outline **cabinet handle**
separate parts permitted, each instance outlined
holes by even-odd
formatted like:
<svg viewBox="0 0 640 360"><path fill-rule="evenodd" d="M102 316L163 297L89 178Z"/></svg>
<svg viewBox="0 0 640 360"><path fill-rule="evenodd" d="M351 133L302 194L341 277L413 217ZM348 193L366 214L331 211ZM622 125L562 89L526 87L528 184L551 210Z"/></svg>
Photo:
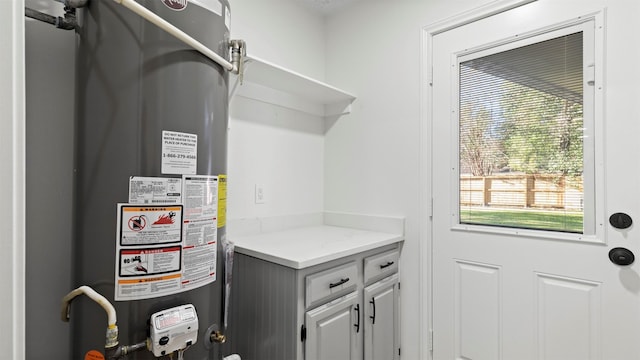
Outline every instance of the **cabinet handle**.
<svg viewBox="0 0 640 360"><path fill-rule="evenodd" d="M331 283L329 284L329 288L331 289L338 286L342 285L349 281L350 280L347 276L347 278L344 278L339 281L335 283Z"/></svg>
<svg viewBox="0 0 640 360"><path fill-rule="evenodd" d="M353 325L356 327L356 333L359 333L360 323L360 313L359 304L356 304L355 307L356 315L357 319L357 323Z"/></svg>
<svg viewBox="0 0 640 360"><path fill-rule="evenodd" d="M372 313L374 313L370 317L372 320L372 325L376 324L375 323L376 311L375 298L372 298L370 302L371 305L372 303Z"/></svg>
<svg viewBox="0 0 640 360"><path fill-rule="evenodd" d="M388 267L394 264L394 262L392 261L388 261L386 264L380 265L380 269L383 269Z"/></svg>

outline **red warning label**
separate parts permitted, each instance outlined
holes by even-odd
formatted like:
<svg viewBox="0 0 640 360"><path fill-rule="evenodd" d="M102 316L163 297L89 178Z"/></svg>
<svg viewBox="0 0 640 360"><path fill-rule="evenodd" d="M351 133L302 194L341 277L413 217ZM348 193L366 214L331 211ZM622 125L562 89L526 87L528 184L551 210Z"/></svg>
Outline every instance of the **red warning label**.
<svg viewBox="0 0 640 360"><path fill-rule="evenodd" d="M120 270L118 274L122 277L145 276L151 276L159 274L163 274L180 271L181 269L181 256L182 248L179 246L173 246L171 247L140 249L124 249L120 250L119 255Z"/></svg>
<svg viewBox="0 0 640 360"><path fill-rule="evenodd" d="M170 243L178 243L182 241L182 231L183 209L183 205L159 206L145 206L123 205L120 209L120 216L122 220L120 223L119 242L121 246L152 245L158 245Z"/></svg>

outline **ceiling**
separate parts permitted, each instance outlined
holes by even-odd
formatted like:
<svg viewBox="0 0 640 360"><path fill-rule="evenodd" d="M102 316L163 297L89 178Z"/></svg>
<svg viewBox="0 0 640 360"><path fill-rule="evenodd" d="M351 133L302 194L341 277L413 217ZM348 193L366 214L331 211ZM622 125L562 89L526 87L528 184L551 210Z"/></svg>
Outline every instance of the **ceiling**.
<svg viewBox="0 0 640 360"><path fill-rule="evenodd" d="M354 3L361 0L294 0L297 2L301 3L306 7L312 10L321 14L326 15L333 13L343 8L352 3Z"/></svg>

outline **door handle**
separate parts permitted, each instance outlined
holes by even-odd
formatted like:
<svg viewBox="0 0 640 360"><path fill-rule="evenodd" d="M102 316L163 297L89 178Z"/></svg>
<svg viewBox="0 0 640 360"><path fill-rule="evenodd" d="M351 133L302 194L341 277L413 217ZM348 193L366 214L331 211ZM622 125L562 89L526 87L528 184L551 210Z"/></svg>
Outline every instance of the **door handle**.
<svg viewBox="0 0 640 360"><path fill-rule="evenodd" d="M612 214L609 218L609 221L612 226L618 229L624 229L629 228L632 224L633 223L632 219L628 214L620 212Z"/></svg>
<svg viewBox="0 0 640 360"><path fill-rule="evenodd" d="M350 278L346 277L348 278L344 278L339 281L335 283L331 283L329 284L329 288L331 289L333 288L344 284L350 280Z"/></svg>
<svg viewBox="0 0 640 360"><path fill-rule="evenodd" d="M627 266L632 264L635 259L634 253L629 250L625 248L618 247L610 250L609 255L609 259L615 264L623 266Z"/></svg>
<svg viewBox="0 0 640 360"><path fill-rule="evenodd" d="M376 312L375 298L372 298L370 302L371 305L372 303L372 315L370 317L372 320L372 325L374 325L375 324Z"/></svg>
<svg viewBox="0 0 640 360"><path fill-rule="evenodd" d="M359 331L360 325L360 313L359 304L356 304L355 307L356 314L357 320L356 324L354 324L354 325L356 329L356 333L360 332Z"/></svg>

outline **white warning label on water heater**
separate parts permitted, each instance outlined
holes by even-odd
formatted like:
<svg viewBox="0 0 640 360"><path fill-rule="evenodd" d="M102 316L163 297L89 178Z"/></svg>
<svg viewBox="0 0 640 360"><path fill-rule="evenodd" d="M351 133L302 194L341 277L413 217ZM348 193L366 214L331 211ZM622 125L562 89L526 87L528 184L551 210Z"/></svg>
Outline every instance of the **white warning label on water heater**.
<svg viewBox="0 0 640 360"><path fill-rule="evenodd" d="M215 282L217 277L218 211L219 177L208 175L183 175L180 181L182 187L180 191L182 204L149 205L143 204L118 204L115 270L115 301L123 301L145 299L180 293ZM155 189L161 194L166 191L162 183L155 183L156 178L140 178L133 177L138 195L131 196L131 200L147 199Z"/></svg>
<svg viewBox="0 0 640 360"><path fill-rule="evenodd" d="M129 182L129 204L150 204L154 205L163 204L177 204L181 203L182 182L182 178L147 177L131 176Z"/></svg>
<svg viewBox="0 0 640 360"><path fill-rule="evenodd" d="M178 174L185 175L196 174L197 170L197 134L186 133L170 131L162 131L162 147L161 172L164 174Z"/></svg>
<svg viewBox="0 0 640 360"><path fill-rule="evenodd" d="M183 205L161 206L123 205L119 207L119 215L121 219L119 223L119 242L121 246L154 245L169 243L182 243L182 221L183 217L182 213L183 209Z"/></svg>
<svg viewBox="0 0 640 360"><path fill-rule="evenodd" d="M183 261L184 266L183 275L183 287L188 288L198 287L216 281L217 247L217 220L218 198L218 176L193 175L195 176L183 176L184 209L183 230L183 240L184 244Z"/></svg>
<svg viewBox="0 0 640 360"><path fill-rule="evenodd" d="M183 215L183 205L169 205L163 206L118 204L116 250L115 301L145 299L178 293L182 291L183 270L182 259L184 248L184 242L182 237Z"/></svg>
<svg viewBox="0 0 640 360"><path fill-rule="evenodd" d="M119 277L135 277L145 275L156 275L177 272L181 270L181 256L182 246L170 246L172 247L150 248L132 248L134 249L121 248L119 252Z"/></svg>

